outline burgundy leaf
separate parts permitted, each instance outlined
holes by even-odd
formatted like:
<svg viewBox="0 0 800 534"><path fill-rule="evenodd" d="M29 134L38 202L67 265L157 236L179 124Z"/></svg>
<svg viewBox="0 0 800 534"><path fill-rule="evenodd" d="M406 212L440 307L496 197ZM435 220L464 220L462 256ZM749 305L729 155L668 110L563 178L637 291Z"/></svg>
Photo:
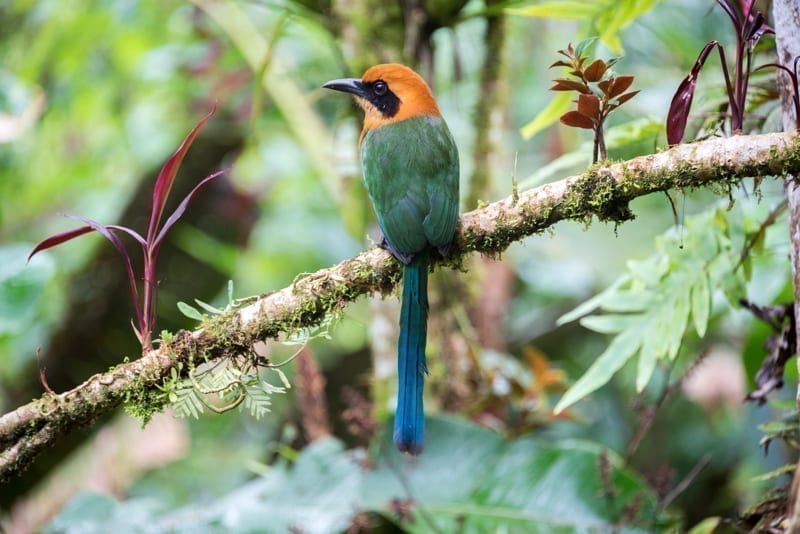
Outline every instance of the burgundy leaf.
<svg viewBox="0 0 800 534"><path fill-rule="evenodd" d="M116 225L106 225L107 228L123 232L127 234L136 240L143 247L147 246L145 239L137 232L130 228L124 226Z"/></svg>
<svg viewBox="0 0 800 534"><path fill-rule="evenodd" d="M600 120L600 100L595 94L580 94L577 101L578 106L577 111L582 115L591 119L596 122Z"/></svg>
<svg viewBox="0 0 800 534"><path fill-rule="evenodd" d="M85 217L68 215L68 217L81 221L102 235L112 243L119 253L125 266L129 282L129 288L137 317L141 322L142 314L138 299L138 292L136 282L137 279L134 273L129 253L120 239L114 232L112 228Z"/></svg>
<svg viewBox="0 0 800 534"><path fill-rule="evenodd" d="M740 6L732 0L717 0L717 2L725 11L734 24L737 34L741 35L744 20L744 16L740 12Z"/></svg>
<svg viewBox="0 0 800 534"><path fill-rule="evenodd" d="M558 60L549 66L548 68L561 67L571 67L572 65L562 60Z"/></svg>
<svg viewBox="0 0 800 534"><path fill-rule="evenodd" d="M744 31L742 36L745 41L752 41L751 46L755 46L755 45L763 34L762 26L764 25L764 16L760 11L757 14L751 17L745 25Z"/></svg>
<svg viewBox="0 0 800 534"><path fill-rule="evenodd" d="M715 46L719 46L718 41L711 41L705 45L698 57L690 73L680 83L673 97L668 111L666 128L668 145L671 146L680 143L684 135L689 113L691 106L699 72L702 68L708 56Z"/></svg>
<svg viewBox="0 0 800 534"><path fill-rule="evenodd" d="M586 129L594 129L594 124L591 119L585 116L576 110L572 110L564 114L560 118L560 122L568 126Z"/></svg>
<svg viewBox="0 0 800 534"><path fill-rule="evenodd" d="M218 171L206 177L193 188L186 196L175 210L166 221L155 239L151 244L153 247L157 247L163 239L169 229L177 222L187 209L189 203L200 190L209 183L216 178L227 172L230 168L226 168Z"/></svg>
<svg viewBox="0 0 800 534"><path fill-rule="evenodd" d="M671 102L667 117L666 132L669 147L680 143L684 135L689 113L691 106L696 85L696 78L690 73L680 84Z"/></svg>
<svg viewBox="0 0 800 534"><path fill-rule="evenodd" d="M597 59L588 66L584 71L584 77L586 81L591 82L596 82L600 80L607 70L607 66L605 62L601 59Z"/></svg>
<svg viewBox="0 0 800 534"><path fill-rule="evenodd" d="M169 194L174 183L177 172L186 154L205 123L212 117L216 110L216 105L211 111L198 122L186 137L174 154L169 158L162 168L157 178L154 186L151 213L147 235L147 242L152 242L158 230L158 225L161 219Z"/></svg>
<svg viewBox="0 0 800 534"><path fill-rule="evenodd" d="M641 91L638 90L637 91L633 91L622 95L617 98L617 106L623 104L632 98Z"/></svg>
<svg viewBox="0 0 800 534"><path fill-rule="evenodd" d="M88 233L94 230L91 226L85 226L69 230L55 234L39 242L28 256L28 262L36 254L41 251L48 249L87 233Z"/></svg>
<svg viewBox="0 0 800 534"><path fill-rule="evenodd" d="M586 84L581 81L564 78L553 79L554 85L549 89L553 91L568 91L573 90L582 93L591 93L590 88Z"/></svg>
<svg viewBox="0 0 800 534"><path fill-rule="evenodd" d="M612 85L609 90L607 94L609 98L614 98L623 93L631 86L634 80L634 76L628 75L623 75L615 77Z"/></svg>

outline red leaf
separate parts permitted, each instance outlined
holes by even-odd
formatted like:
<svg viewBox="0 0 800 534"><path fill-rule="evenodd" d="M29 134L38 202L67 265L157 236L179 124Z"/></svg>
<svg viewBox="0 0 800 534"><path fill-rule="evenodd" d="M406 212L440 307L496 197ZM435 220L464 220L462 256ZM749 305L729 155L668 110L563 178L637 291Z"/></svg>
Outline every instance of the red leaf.
<svg viewBox="0 0 800 534"><path fill-rule="evenodd" d="M146 247L147 244L143 237L135 231L130 228L124 226L116 225L105 225L108 229L114 230L121 231L127 234L136 240L142 247Z"/></svg>
<svg viewBox="0 0 800 534"><path fill-rule="evenodd" d="M742 29L744 16L740 12L740 6L733 1L735 0L717 0L717 2L725 11L734 24L737 34L740 34Z"/></svg>
<svg viewBox="0 0 800 534"><path fill-rule="evenodd" d="M167 232L179 219L183 215L187 208L189 203L199 191L214 179L220 176L230 169L226 168L209 175L196 185L187 195L167 220L161 229L154 241L151 243L153 247L157 247L163 239Z"/></svg>
<svg viewBox="0 0 800 534"><path fill-rule="evenodd" d="M595 122L599 121L601 112L600 107L600 100L595 94L582 94L578 96L577 104L578 106L577 111L582 115L591 119Z"/></svg>
<svg viewBox="0 0 800 534"><path fill-rule="evenodd" d="M562 60L558 60L549 66L548 68L561 67L571 67L571 64L566 62Z"/></svg>
<svg viewBox="0 0 800 534"><path fill-rule="evenodd" d="M568 91L573 90L582 93L591 93L590 88L584 83L578 80L575 80L564 78L553 79L554 85L549 89L553 91Z"/></svg>
<svg viewBox="0 0 800 534"><path fill-rule="evenodd" d="M633 91L622 95L617 98L617 106L618 106L626 102L632 98L641 91L637 90L637 91Z"/></svg>
<svg viewBox="0 0 800 534"><path fill-rule="evenodd" d="M670 146L680 143L684 135L689 113L691 106L696 85L696 79L691 73L682 81L673 97L668 111L666 128L667 140Z"/></svg>
<svg viewBox="0 0 800 534"><path fill-rule="evenodd" d="M707 43L699 55L689 75L681 81L672 99L668 113L666 128L668 145L672 146L681 142L684 134L688 118L699 73L712 49L720 44L716 41L712 41Z"/></svg>
<svg viewBox="0 0 800 534"><path fill-rule="evenodd" d="M158 230L158 225L161 219L169 194L174 183L177 172L186 154L205 123L212 117L216 110L216 106L197 123L184 140L176 151L167 161L162 168L155 182L153 193L151 213L147 235L147 242L151 244Z"/></svg>
<svg viewBox="0 0 800 534"><path fill-rule="evenodd" d="M596 82L600 80L603 76L607 70L607 66L605 62L601 59L597 59L588 66L584 71L584 78L589 82Z"/></svg>
<svg viewBox="0 0 800 534"><path fill-rule="evenodd" d="M631 86L634 80L634 76L626 75L615 77L608 93L607 94L609 98L614 98L623 93Z"/></svg>
<svg viewBox="0 0 800 534"><path fill-rule="evenodd" d="M575 109L564 114L560 118L560 122L568 126L586 129L594 129L594 124L591 119L582 114Z"/></svg>
<svg viewBox="0 0 800 534"><path fill-rule="evenodd" d="M88 233L94 230L91 226L85 226L69 230L55 234L39 242L28 256L28 262L36 254L41 251L48 249L87 233Z"/></svg>
<svg viewBox="0 0 800 534"><path fill-rule="evenodd" d="M135 231L119 226L105 226L91 219L78 216L68 215L66 216L83 222L86 226L81 227L56 234L38 243L30 254L28 260L37 253L93 231L96 231L108 239L117 250L122 258L129 281L129 289L137 318L141 321L142 315L138 300L138 292L136 284L136 278L128 252L121 240L115 235L114 230L121 230L133 236L141 243L142 239Z"/></svg>
<svg viewBox="0 0 800 534"><path fill-rule="evenodd" d="M137 279L134 273L129 253L120 239L114 232L112 228L101 224L91 219L85 217L68 215L70 217L83 222L96 231L108 239L117 250L123 261L129 281L129 287L137 318L141 321L142 315L138 300L138 292L136 284Z"/></svg>

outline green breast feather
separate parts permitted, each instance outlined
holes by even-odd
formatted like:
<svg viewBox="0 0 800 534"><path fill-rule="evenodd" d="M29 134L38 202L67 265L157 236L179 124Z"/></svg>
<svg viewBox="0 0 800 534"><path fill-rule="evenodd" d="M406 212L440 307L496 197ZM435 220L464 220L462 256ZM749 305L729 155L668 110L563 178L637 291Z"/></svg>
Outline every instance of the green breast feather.
<svg viewBox="0 0 800 534"><path fill-rule="evenodd" d="M370 130L364 138L361 154L366 186L374 207L380 227L390 245L400 254L414 254L430 246L438 248L444 247L452 241L458 216L459 198L459 166L457 148L443 118L434 116L418 116Z"/></svg>

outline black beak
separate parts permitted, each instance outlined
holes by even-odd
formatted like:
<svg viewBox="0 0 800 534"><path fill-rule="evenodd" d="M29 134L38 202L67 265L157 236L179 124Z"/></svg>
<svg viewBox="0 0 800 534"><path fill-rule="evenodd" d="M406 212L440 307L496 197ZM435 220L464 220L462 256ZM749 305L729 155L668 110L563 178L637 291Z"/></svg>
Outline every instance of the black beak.
<svg viewBox="0 0 800 534"><path fill-rule="evenodd" d="M348 78L344 79L331 80L321 87L329 89L352 94L358 96L365 97L366 93L364 85L360 79L354 78Z"/></svg>

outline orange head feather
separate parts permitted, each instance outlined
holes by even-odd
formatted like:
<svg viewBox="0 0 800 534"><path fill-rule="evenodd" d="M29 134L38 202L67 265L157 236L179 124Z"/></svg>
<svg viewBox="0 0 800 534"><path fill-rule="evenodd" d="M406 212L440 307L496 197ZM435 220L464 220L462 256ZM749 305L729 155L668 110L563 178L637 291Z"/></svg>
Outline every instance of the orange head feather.
<svg viewBox="0 0 800 534"><path fill-rule="evenodd" d="M401 64L391 63L376 65L366 70L361 79L346 79L329 81L323 87L353 94L357 102L365 111L364 123L361 138L370 130L388 124L421 115L442 116L430 88L420 75L411 69Z"/></svg>

